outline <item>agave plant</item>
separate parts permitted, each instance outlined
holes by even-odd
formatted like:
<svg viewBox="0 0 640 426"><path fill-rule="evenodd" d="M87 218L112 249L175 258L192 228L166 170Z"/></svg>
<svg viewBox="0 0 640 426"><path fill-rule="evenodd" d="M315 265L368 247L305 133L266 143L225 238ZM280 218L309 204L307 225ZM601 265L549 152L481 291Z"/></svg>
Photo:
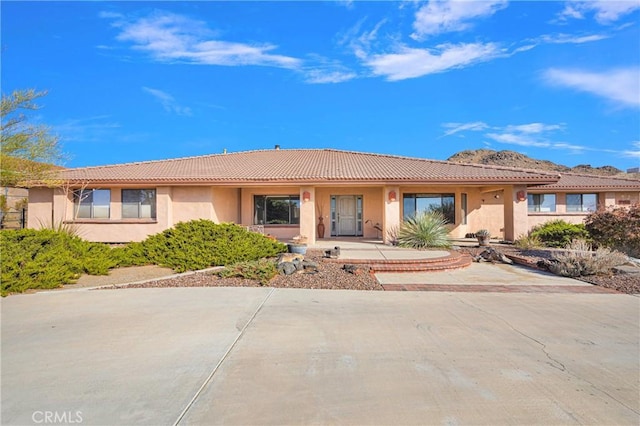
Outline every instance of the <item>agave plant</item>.
<svg viewBox="0 0 640 426"><path fill-rule="evenodd" d="M398 232L397 237L399 246L420 249L435 247L450 247L451 244L448 235L449 231L446 226L446 221L443 215L438 212L423 212L405 220Z"/></svg>

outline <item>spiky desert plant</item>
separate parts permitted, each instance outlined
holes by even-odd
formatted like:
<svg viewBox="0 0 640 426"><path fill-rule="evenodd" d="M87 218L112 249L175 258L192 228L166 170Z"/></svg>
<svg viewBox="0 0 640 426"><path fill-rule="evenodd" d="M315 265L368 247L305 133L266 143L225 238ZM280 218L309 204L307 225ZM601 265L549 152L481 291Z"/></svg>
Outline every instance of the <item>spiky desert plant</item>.
<svg viewBox="0 0 640 426"><path fill-rule="evenodd" d="M443 215L438 212L423 212L405 220L400 227L397 237L399 246L419 249L423 249L433 247L450 247L451 243L448 235L449 231L446 226L446 221Z"/></svg>
<svg viewBox="0 0 640 426"><path fill-rule="evenodd" d="M539 237L532 235L522 235L515 240L514 245L519 248L524 250L535 249L543 247L543 244Z"/></svg>

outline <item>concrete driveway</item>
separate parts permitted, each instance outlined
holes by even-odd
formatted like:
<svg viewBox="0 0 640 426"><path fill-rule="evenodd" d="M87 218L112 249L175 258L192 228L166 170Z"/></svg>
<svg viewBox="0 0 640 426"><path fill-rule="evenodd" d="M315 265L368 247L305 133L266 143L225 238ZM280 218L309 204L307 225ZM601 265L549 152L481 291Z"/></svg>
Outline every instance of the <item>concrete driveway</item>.
<svg viewBox="0 0 640 426"><path fill-rule="evenodd" d="M621 294L527 294L408 292L371 292L253 288L170 288L90 291L64 291L7 297L2 300L2 424L107 424L111 425L148 424L381 424L638 424L640 420L639 385L640 298Z"/></svg>

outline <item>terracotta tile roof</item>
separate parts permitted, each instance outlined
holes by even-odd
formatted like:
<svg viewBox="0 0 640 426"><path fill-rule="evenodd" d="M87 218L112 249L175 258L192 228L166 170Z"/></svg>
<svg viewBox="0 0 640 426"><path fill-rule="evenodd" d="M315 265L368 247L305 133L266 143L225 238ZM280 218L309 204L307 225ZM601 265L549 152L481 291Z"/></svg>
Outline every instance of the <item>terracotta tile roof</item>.
<svg viewBox="0 0 640 426"><path fill-rule="evenodd" d="M332 182L355 183L411 183L415 182L488 184L495 183L516 183L543 184L556 182L559 174L485 165L465 164L398 156L325 149L260 150L115 165L72 169L63 172L63 177L71 181L93 184L143 183L151 184L223 184L292 183L312 183L316 184Z"/></svg>
<svg viewBox="0 0 640 426"><path fill-rule="evenodd" d="M640 180L629 178L622 178L569 173L561 173L561 177L559 181L555 183L531 187L529 188L529 192L542 192L550 190L562 190L566 191L587 190L593 190L604 191L608 190L623 191L640 191Z"/></svg>

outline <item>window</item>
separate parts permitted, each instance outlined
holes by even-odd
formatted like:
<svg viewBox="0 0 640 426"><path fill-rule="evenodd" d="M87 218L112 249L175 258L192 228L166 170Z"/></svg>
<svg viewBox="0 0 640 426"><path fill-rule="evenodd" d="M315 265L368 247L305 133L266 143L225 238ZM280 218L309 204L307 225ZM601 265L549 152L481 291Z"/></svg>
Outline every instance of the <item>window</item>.
<svg viewBox="0 0 640 426"><path fill-rule="evenodd" d="M156 219L156 189L122 189L122 218L145 218Z"/></svg>
<svg viewBox="0 0 640 426"><path fill-rule="evenodd" d="M566 208L567 212L582 212L595 211L597 206L597 194L566 194Z"/></svg>
<svg viewBox="0 0 640 426"><path fill-rule="evenodd" d="M403 210L405 219L425 211L428 212L438 212L442 213L447 223L455 223L455 198L454 194L403 194Z"/></svg>
<svg viewBox="0 0 640 426"><path fill-rule="evenodd" d="M527 195L528 199L528 212L556 212L556 194L532 194L530 193Z"/></svg>
<svg viewBox="0 0 640 426"><path fill-rule="evenodd" d="M73 193L74 198L75 218L110 218L110 190L100 189L85 189L83 190L78 190Z"/></svg>
<svg viewBox="0 0 640 426"><path fill-rule="evenodd" d="M465 225L467 224L467 213L468 209L467 204L467 194L462 192L461 197L461 210L462 224Z"/></svg>
<svg viewBox="0 0 640 426"><path fill-rule="evenodd" d="M295 224L299 224L300 218L300 197L297 195L273 196L262 196L258 195L254 197L254 224L259 225L274 225L278 224L282 225Z"/></svg>

